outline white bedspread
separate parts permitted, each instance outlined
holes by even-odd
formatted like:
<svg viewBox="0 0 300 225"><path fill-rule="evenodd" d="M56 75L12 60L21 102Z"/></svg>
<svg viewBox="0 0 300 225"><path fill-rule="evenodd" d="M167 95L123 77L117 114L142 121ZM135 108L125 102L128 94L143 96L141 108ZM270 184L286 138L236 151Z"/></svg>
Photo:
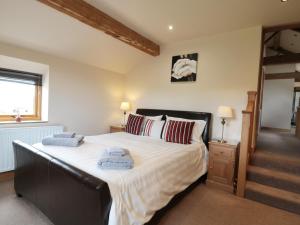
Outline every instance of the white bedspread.
<svg viewBox="0 0 300 225"><path fill-rule="evenodd" d="M173 196L182 191L201 176L207 172L207 150L204 143L196 143L189 145L174 144L144 136L138 136L125 133L114 133L96 136L89 136L85 138L85 143L77 148L73 148L53 146L43 146L41 143L33 145L38 149L107 182L109 186L111 194L113 200L109 218L109 225L141 225L147 222L151 219L155 212L163 207L170 201ZM107 146L120 146L128 149L134 160L134 168L130 170L102 170L98 168L97 162L101 154Z"/></svg>

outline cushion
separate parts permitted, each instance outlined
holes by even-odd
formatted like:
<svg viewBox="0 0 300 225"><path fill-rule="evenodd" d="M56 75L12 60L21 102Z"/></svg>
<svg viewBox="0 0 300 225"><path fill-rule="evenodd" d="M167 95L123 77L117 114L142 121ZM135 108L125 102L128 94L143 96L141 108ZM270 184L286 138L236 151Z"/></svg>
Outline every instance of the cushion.
<svg viewBox="0 0 300 225"><path fill-rule="evenodd" d="M180 121L195 122L195 123L192 134L192 142L201 142L202 138L202 135L206 125L206 121L202 120L195 120L187 119L183 118L173 117L166 116L167 120Z"/></svg>
<svg viewBox="0 0 300 225"><path fill-rule="evenodd" d="M125 132L137 135L139 135L141 131L142 125L144 120L144 116L141 116L130 114L128 118L127 123L125 130Z"/></svg>
<svg viewBox="0 0 300 225"><path fill-rule="evenodd" d="M146 119L144 123L145 124L143 130L142 135L144 136L148 136L159 139L161 138L161 135L162 131L165 121L161 121L149 119Z"/></svg>
<svg viewBox="0 0 300 225"><path fill-rule="evenodd" d="M144 116L146 120L147 119L158 120L162 120L163 115L153 116L146 116L138 114L134 114L133 112L133 115L142 116Z"/></svg>
<svg viewBox="0 0 300 225"><path fill-rule="evenodd" d="M133 115L140 116L144 116L144 120L142 126L141 132L140 135L143 135L143 131L145 127L145 123L147 120L148 119L154 120L157 121L161 121L163 116L164 115L152 116L146 116L138 114L132 113Z"/></svg>
<svg viewBox="0 0 300 225"><path fill-rule="evenodd" d="M163 139L168 142L178 143L183 144L191 144L191 140L193 128L195 124L195 122L181 121L168 120L166 123L166 125L164 131Z"/></svg>

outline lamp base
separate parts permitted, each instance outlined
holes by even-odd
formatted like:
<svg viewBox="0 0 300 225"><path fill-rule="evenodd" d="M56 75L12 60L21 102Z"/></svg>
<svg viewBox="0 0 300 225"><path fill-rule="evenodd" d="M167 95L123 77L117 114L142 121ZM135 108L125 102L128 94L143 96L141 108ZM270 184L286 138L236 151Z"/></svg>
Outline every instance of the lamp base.
<svg viewBox="0 0 300 225"><path fill-rule="evenodd" d="M227 143L227 141L223 139L217 141L220 143Z"/></svg>
<svg viewBox="0 0 300 225"><path fill-rule="evenodd" d="M123 116L123 123L120 125L123 127L127 126L126 125L126 111L124 111Z"/></svg>

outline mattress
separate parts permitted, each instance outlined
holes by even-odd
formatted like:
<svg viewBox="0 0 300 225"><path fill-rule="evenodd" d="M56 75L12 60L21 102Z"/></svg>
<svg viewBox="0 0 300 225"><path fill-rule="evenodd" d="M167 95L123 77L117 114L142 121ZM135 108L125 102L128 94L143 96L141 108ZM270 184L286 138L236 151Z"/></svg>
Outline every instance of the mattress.
<svg viewBox="0 0 300 225"><path fill-rule="evenodd" d="M33 145L36 148L83 171L88 173L104 181L108 184L112 198L112 204L109 219L109 225L142 225L149 221L158 210L162 208L177 194L182 191L204 174L207 172L207 150L204 142L187 145L166 142L160 139L155 139L150 137L133 135L127 133L122 132L93 136L89 136L85 137L85 142L80 146L75 148L54 146L45 146L40 143ZM97 166L97 162L105 148L111 146L118 146L128 149L134 161L134 168L129 170L102 170Z"/></svg>

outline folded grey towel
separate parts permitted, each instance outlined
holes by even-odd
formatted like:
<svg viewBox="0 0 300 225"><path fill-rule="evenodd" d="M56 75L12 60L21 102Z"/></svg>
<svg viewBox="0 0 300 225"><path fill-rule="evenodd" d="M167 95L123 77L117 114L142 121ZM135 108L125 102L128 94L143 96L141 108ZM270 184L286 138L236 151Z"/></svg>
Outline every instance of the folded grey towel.
<svg viewBox="0 0 300 225"><path fill-rule="evenodd" d="M42 144L45 145L63 146L72 147L77 147L81 144L83 143L84 136L80 135L79 135L72 138L63 138L47 137L42 140Z"/></svg>
<svg viewBox="0 0 300 225"><path fill-rule="evenodd" d="M58 138L74 138L76 134L77 133L71 132L62 132L64 133L54 134L53 137Z"/></svg>
<svg viewBox="0 0 300 225"><path fill-rule="evenodd" d="M105 150L98 162L99 167L102 169L129 169L133 168L134 164L134 162L132 158L129 154L122 156L109 156Z"/></svg>
<svg viewBox="0 0 300 225"><path fill-rule="evenodd" d="M124 156L129 154L129 151L126 149L120 147L112 146L114 147L109 147L105 149L105 150L107 154L107 155L112 156Z"/></svg>

